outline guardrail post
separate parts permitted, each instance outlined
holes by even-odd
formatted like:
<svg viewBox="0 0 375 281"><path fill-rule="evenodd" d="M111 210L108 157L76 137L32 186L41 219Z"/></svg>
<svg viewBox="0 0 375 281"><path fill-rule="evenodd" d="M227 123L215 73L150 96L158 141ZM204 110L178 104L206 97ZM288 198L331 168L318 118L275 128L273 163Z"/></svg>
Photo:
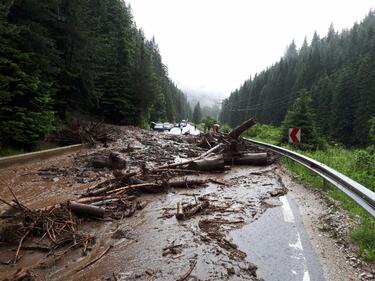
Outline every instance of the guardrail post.
<svg viewBox="0 0 375 281"><path fill-rule="evenodd" d="M323 191L326 192L328 191L329 187L329 182L325 179L323 177Z"/></svg>

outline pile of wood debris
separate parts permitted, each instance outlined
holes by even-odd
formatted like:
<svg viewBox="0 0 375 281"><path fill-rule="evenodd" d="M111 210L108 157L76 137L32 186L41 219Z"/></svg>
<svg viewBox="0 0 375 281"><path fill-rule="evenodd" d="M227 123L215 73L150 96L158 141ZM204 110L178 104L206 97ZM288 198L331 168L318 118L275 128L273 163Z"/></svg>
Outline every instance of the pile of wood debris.
<svg viewBox="0 0 375 281"><path fill-rule="evenodd" d="M112 170L113 177L106 179L87 190L76 199L42 209L32 210L21 204L11 189L13 196L13 202L8 202L0 198L1 202L8 205L9 209L0 217L3 221L0 230L0 243L14 245L16 249L14 257L6 263L15 264L22 256L23 250L31 250L46 252L55 256L61 256L73 249L81 248L84 256L95 242L95 237L81 231L80 226L84 221L91 220L121 219L131 216L136 212L144 208L146 204L141 198L142 193L150 193L165 192L171 188L192 188L206 184L210 180L218 184L223 184L216 179L203 180L197 179L175 180L176 176L206 172L221 172L227 170L233 165L269 165L273 160L272 156L265 152L258 151L254 153L248 153L249 144L239 137L243 132L256 123L251 118L227 134L221 133L200 135L194 140L199 147L209 150L190 159L185 159L178 162L166 163L149 167L143 164L137 172L127 170L126 160L117 153L113 152L108 155L93 159L92 166L97 167L106 167ZM175 216L179 220L185 220L211 207L209 201L200 197L194 204L177 203ZM100 133L97 138L93 139L93 132L100 132L94 125L89 131L78 129L80 137L88 138L88 142L95 144L96 140L100 140ZM204 221L201 228L214 235L215 225L221 222ZM220 235L215 238L226 247L234 247ZM29 272L17 273L13 280L21 280L30 274Z"/></svg>
<svg viewBox="0 0 375 281"><path fill-rule="evenodd" d="M119 135L119 129L115 130L113 126L106 125L101 122L91 122L76 120L78 121L73 122L68 126L59 132L49 137L48 141L55 142L61 145L65 145L76 144L80 143L87 144L93 146L99 143L107 144L107 142L114 141Z"/></svg>

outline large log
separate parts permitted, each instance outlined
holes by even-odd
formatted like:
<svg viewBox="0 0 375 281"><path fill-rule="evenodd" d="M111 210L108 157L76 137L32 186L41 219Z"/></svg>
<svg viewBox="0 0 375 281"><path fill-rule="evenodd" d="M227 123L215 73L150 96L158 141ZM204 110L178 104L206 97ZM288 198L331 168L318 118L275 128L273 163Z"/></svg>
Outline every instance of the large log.
<svg viewBox="0 0 375 281"><path fill-rule="evenodd" d="M158 184L152 183L144 183L140 184L130 185L127 186L112 190L106 193L109 194L114 194L119 195L125 193L129 191L134 191L141 190L147 188L158 188L162 187Z"/></svg>
<svg viewBox="0 0 375 281"><path fill-rule="evenodd" d="M233 159L233 163L236 165L265 165L269 164L268 162L268 158L267 153L253 153L249 154L245 154L238 157L234 157Z"/></svg>
<svg viewBox="0 0 375 281"><path fill-rule="evenodd" d="M103 218L105 213L105 209L99 207L83 204L72 201L68 202L68 208L77 215L79 216L92 217Z"/></svg>
<svg viewBox="0 0 375 281"><path fill-rule="evenodd" d="M112 204L116 203L120 201L120 199L116 198L112 198L114 199L107 199L91 203L90 205L95 206L100 206Z"/></svg>
<svg viewBox="0 0 375 281"><path fill-rule="evenodd" d="M165 169L173 168L184 165L187 165L193 162L203 158L212 153L215 152L224 146L225 145L221 143L217 145L199 156L191 159L184 160L180 162L176 163L165 164L156 167L151 170L152 172L156 172L160 170Z"/></svg>
<svg viewBox="0 0 375 281"><path fill-rule="evenodd" d="M107 199L107 196L102 195L104 196L99 196L85 197L77 199L75 202L85 204L90 204L94 202L103 201L101 200Z"/></svg>
<svg viewBox="0 0 375 281"><path fill-rule="evenodd" d="M244 122L231 131L228 135L229 138L236 139L246 130L252 126L256 124L255 120L252 118Z"/></svg>
<svg viewBox="0 0 375 281"><path fill-rule="evenodd" d="M219 158L203 159L194 161L189 164L189 169L203 171L221 171L225 169L225 165L224 158L221 157Z"/></svg>
<svg viewBox="0 0 375 281"><path fill-rule="evenodd" d="M207 183L207 180L196 179L188 180L187 179L185 180L169 182L169 186L171 187L178 188L183 188L192 186L197 185L201 185Z"/></svg>
<svg viewBox="0 0 375 281"><path fill-rule="evenodd" d="M234 158L242 157L240 156L244 154L243 153L234 151L235 152L231 151L230 151L228 152L223 153L223 156L225 164L230 165L234 165Z"/></svg>

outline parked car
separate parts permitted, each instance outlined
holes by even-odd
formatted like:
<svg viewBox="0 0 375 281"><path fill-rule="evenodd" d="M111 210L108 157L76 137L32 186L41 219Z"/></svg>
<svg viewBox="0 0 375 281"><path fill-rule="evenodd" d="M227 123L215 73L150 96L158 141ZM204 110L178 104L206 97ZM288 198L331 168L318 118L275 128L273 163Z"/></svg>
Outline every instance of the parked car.
<svg viewBox="0 0 375 281"><path fill-rule="evenodd" d="M155 131L163 132L164 131L164 127L163 123L156 123L153 128L154 132Z"/></svg>
<svg viewBox="0 0 375 281"><path fill-rule="evenodd" d="M171 123L165 122L167 123L163 123L164 130L166 130L170 131L172 129L173 125Z"/></svg>
<svg viewBox="0 0 375 281"><path fill-rule="evenodd" d="M186 127L187 125L187 124L186 120L182 120L180 124L180 127Z"/></svg>

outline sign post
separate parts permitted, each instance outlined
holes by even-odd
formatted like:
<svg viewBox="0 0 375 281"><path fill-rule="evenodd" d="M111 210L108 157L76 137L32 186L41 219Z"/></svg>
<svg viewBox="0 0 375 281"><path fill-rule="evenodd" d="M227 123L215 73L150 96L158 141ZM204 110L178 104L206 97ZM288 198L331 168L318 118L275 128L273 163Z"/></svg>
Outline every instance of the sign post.
<svg viewBox="0 0 375 281"><path fill-rule="evenodd" d="M301 128L289 128L289 143L300 143L301 141Z"/></svg>

